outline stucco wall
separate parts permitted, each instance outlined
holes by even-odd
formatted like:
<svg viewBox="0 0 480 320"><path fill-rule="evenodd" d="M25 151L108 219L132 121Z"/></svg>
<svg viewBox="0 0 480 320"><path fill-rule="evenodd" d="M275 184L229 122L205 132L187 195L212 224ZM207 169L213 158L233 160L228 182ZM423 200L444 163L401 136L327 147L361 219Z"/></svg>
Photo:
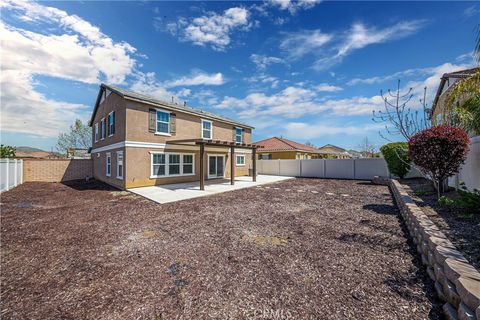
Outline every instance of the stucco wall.
<svg viewBox="0 0 480 320"><path fill-rule="evenodd" d="M92 147L93 149L101 147L115 143L120 142L125 140L125 119L126 115L125 108L125 100L120 96L112 92L98 107L94 120L92 124ZM107 122L108 113L115 111L115 132L112 136L108 137L108 130L106 131L106 135L105 139L101 140L101 135L100 122L102 118L105 118L105 122ZM96 143L94 138L95 132L95 123L99 123L99 139Z"/></svg>
<svg viewBox="0 0 480 320"><path fill-rule="evenodd" d="M201 133L201 117L178 111L172 111L176 116L176 132L174 136L155 135L155 133L149 132L149 109L155 107L131 101L127 101L127 111L126 109L127 119L126 127L127 129L126 140L131 141L136 141L158 143L164 143L171 140L202 138ZM213 139L233 141L233 131L234 125L213 120L211 120L213 123ZM244 128L244 143L251 143L251 129Z"/></svg>
<svg viewBox="0 0 480 320"><path fill-rule="evenodd" d="M126 169L125 178L125 187L129 188L186 182L199 181L200 177L199 174L200 162L198 146L189 148L182 149L180 145L174 148L160 149L139 148L127 147L125 154ZM150 178L151 172L151 152L189 153L194 155L194 175L170 177ZM225 155L226 160L225 167L225 178L230 177L230 153L228 148L208 148L207 146L205 153L204 167L205 179L208 179L208 155ZM249 168L252 168L252 162L251 153L238 152L237 154L245 155L245 166L235 166L235 176L241 176L248 175Z"/></svg>
<svg viewBox="0 0 480 320"><path fill-rule="evenodd" d="M92 157L94 174L94 178L100 181L107 183L120 189L125 189L125 183L125 148L118 148L116 149L110 150L103 152L92 153ZM122 150L124 154L123 179L117 179L117 152ZM111 173L110 177L106 176L106 156L109 152L111 156Z"/></svg>

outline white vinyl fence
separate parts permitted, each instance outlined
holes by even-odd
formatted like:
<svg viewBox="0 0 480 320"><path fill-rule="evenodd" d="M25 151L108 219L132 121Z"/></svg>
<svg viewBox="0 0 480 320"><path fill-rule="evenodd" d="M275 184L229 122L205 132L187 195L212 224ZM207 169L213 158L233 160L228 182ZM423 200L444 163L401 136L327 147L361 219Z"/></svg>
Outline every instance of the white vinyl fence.
<svg viewBox="0 0 480 320"><path fill-rule="evenodd" d="M384 158L367 158L365 159L322 159L300 160L258 160L257 170L259 174L302 177L329 178L348 179L371 180L374 176L389 177L389 172Z"/></svg>
<svg viewBox="0 0 480 320"><path fill-rule="evenodd" d="M15 187L23 182L23 161L14 159L0 159L0 192L6 191L11 189Z"/></svg>
<svg viewBox="0 0 480 320"><path fill-rule="evenodd" d="M460 181L463 181L467 187L471 190L475 189L480 189L480 136L470 138L470 150L467 156L467 158L459 173L453 177L449 178L449 185L453 187L457 187Z"/></svg>

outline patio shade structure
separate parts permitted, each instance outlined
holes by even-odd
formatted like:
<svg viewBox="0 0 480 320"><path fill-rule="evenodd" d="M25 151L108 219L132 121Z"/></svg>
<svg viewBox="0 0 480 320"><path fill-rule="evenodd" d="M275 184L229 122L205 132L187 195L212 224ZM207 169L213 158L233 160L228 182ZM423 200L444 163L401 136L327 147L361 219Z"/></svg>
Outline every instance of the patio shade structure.
<svg viewBox="0 0 480 320"><path fill-rule="evenodd" d="M263 147L258 145L253 144L241 143L234 142L221 140L205 139L183 139L181 140L171 140L167 142L168 144L183 145L198 145L200 153L200 167L199 171L200 177L200 189L205 191L205 177L204 170L205 146L222 147L226 147L230 148L230 177L231 185L234 185L235 173L234 154L236 148L247 149L252 150L252 179L254 183L256 180L256 149Z"/></svg>

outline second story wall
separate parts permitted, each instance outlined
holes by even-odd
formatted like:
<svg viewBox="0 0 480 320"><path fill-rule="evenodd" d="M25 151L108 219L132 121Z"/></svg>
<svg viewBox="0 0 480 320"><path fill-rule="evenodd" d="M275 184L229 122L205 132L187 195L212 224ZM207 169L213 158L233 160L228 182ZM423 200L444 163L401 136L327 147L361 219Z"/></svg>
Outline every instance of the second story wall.
<svg viewBox="0 0 480 320"><path fill-rule="evenodd" d="M213 129L213 135L212 139L233 141L234 137L234 129L235 125L205 118L196 115L175 111L127 100L126 103L126 141L133 141L159 143L164 143L170 140L174 140L202 138L202 119L208 120L212 121ZM166 135L158 134L149 130L150 124L150 109L164 110L174 114L175 122L174 135ZM251 128L243 128L243 143L251 143Z"/></svg>
<svg viewBox="0 0 480 320"><path fill-rule="evenodd" d="M125 140L125 119L126 115L125 108L125 99L114 93L112 93L107 96L105 100L99 104L92 126L92 145L93 149L120 142ZM108 131L108 127L106 127L105 139L101 139L101 128L100 124L102 119L105 119L105 125L108 126L108 114L115 111L115 130L114 134L109 136ZM99 132L98 141L95 141L95 127L97 123Z"/></svg>

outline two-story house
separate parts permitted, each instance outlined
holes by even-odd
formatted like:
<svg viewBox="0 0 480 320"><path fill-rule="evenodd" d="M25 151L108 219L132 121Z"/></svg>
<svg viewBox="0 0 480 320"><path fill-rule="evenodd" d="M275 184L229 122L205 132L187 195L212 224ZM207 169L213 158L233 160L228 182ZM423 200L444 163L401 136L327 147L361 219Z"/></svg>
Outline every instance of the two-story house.
<svg viewBox="0 0 480 320"><path fill-rule="evenodd" d="M251 136L253 127L239 122L207 112L182 105L162 101L124 89L102 84L100 88L90 122L92 129L92 155L95 178L122 189L165 184L198 181L203 190L205 179L230 178L233 185L235 176L252 174L255 180L255 160L256 146L251 144Z"/></svg>

